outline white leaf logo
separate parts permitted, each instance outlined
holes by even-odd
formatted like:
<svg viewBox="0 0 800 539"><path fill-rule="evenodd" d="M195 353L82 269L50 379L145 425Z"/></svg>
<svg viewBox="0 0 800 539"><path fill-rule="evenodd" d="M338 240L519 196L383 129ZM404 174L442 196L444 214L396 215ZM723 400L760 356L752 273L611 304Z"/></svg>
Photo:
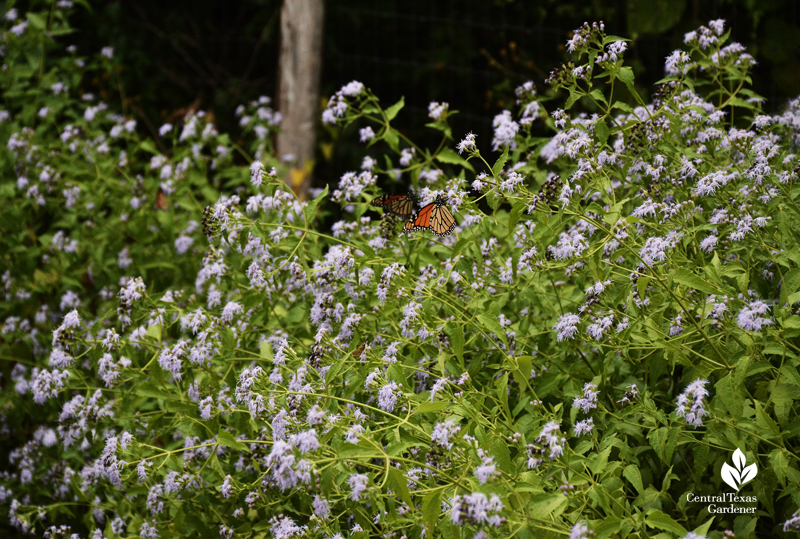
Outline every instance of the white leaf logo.
<svg viewBox="0 0 800 539"><path fill-rule="evenodd" d="M727 463L723 463L721 471L721 477L724 482L738 492L741 486L754 478L757 474L757 468L755 463L745 467L746 459L741 450L737 448L733 455L733 459L734 466L731 466Z"/></svg>

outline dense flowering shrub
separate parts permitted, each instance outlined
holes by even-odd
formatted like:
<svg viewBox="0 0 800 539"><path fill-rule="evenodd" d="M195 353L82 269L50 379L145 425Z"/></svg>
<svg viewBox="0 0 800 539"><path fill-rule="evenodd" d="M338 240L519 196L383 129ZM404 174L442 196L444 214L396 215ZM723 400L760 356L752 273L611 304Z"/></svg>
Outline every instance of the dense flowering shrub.
<svg viewBox="0 0 800 539"><path fill-rule="evenodd" d="M298 199L273 170L268 135L280 118L261 101L240 112L243 125L254 134L253 159L196 112L155 140L140 136L129 118L79 91L92 72L113 74L113 51L104 50L95 62L59 51L67 31L61 1L49 12L6 15L3 79L7 151L2 158L4 281L2 432L8 452L0 493L13 528L50 537L312 537L339 538L630 537L771 536L798 528L798 435L800 256L796 234L799 102L775 116L761 114L761 99L745 88L753 60L738 44L727 45L722 20L686 35L686 48L667 58L666 75L648 104L635 90L632 70L624 64L626 40L604 35L602 24L579 28L567 45L576 60L553 73L549 82L569 94L563 109L548 110L531 82L518 88L518 108L495 117L492 161L475 135L453 140L447 103L431 103L430 126L443 134L435 152L418 146L390 126L404 102L384 109L365 85L353 81L332 97L321 119L335 129L354 123L369 150L362 167L308 202ZM438 239L425 232L401 235L402 221L369 211L380 184L415 190L422 205L442 196L459 221L455 234ZM736 449L759 473L738 492L758 497L757 514L713 514L687 498L728 492L718 472ZM329 230L321 229L319 216L332 201L341 217ZM549 139L531 136L534 121L556 130ZM154 208L159 190L169 200L167 212ZM235 165L233 151L248 159L249 169ZM569 113L577 104L592 113Z"/></svg>

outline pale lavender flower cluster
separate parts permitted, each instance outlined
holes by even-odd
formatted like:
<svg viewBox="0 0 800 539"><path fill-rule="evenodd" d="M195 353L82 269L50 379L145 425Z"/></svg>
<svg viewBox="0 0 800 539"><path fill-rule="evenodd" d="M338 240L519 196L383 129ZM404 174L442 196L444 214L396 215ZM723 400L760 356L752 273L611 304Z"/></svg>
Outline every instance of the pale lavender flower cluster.
<svg viewBox="0 0 800 539"><path fill-rule="evenodd" d="M444 102L441 103L437 102L431 102L428 107L429 113L430 118L436 121L441 121L445 119L449 108L449 104Z"/></svg>
<svg viewBox="0 0 800 539"><path fill-rule="evenodd" d="M796 511L784 524L783 529L784 532L791 531L800 531L800 511Z"/></svg>
<svg viewBox="0 0 800 539"><path fill-rule="evenodd" d="M529 469L537 468L542 464L543 460L536 455L544 455L545 449L538 450L534 444L540 444L545 446L549 451L548 457L552 460L559 458L562 454L567 441L565 437L561 436L560 427L558 423L554 421L549 421L542 429L539 435L534 441L536 443L528 445L528 456L527 465Z"/></svg>
<svg viewBox="0 0 800 539"><path fill-rule="evenodd" d="M432 441L445 449L449 450L453 447L453 443L449 440L462 429L452 418L444 422L440 422L435 425L431 437Z"/></svg>
<svg viewBox="0 0 800 539"><path fill-rule="evenodd" d="M472 133L468 133L462 141L458 143L456 147L460 155L461 154L466 151L469 155L470 154L477 151L476 140L475 142L476 135Z"/></svg>
<svg viewBox="0 0 800 539"><path fill-rule="evenodd" d="M755 299L748 302L739 312L737 316L737 325L741 328L747 331L760 331L764 327L772 324L773 320L762 315L767 315L770 308L769 304L760 299Z"/></svg>
<svg viewBox="0 0 800 539"><path fill-rule="evenodd" d="M593 532L589 530L587 523L583 521L581 521L572 526L569 539L589 539L593 536Z"/></svg>
<svg viewBox="0 0 800 539"><path fill-rule="evenodd" d="M496 468L493 458L487 454L482 449L478 448L478 455L481 456L481 464L477 466L474 472L475 476L481 484L487 483L490 479L502 475Z"/></svg>
<svg viewBox="0 0 800 539"><path fill-rule="evenodd" d="M365 188L376 185L376 178L367 169L358 175L354 172L348 172L343 175L340 180L338 189L333 191L332 200L338 202L345 201L349 202L357 200Z"/></svg>
<svg viewBox="0 0 800 539"><path fill-rule="evenodd" d="M365 474L353 474L348 479L348 483L351 489L350 499L354 501L359 501L368 487L369 477Z"/></svg>
<svg viewBox="0 0 800 539"><path fill-rule="evenodd" d="M697 30L686 33L684 37L684 43L689 44L695 44L699 45L701 49L705 49L719 42L719 38L723 35L725 19L717 19L709 22L707 27L702 26Z"/></svg>
<svg viewBox="0 0 800 539"><path fill-rule="evenodd" d="M378 393L378 404L381 409L387 412L392 412L397 402L399 394L399 385L393 381L386 384L381 387Z"/></svg>
<svg viewBox="0 0 800 539"><path fill-rule="evenodd" d="M574 338L579 331L577 326L580 322L580 318L579 315L572 313L567 313L567 314L560 316L558 322L554 325L552 329L557 332L557 338L558 342Z"/></svg>
<svg viewBox="0 0 800 539"><path fill-rule="evenodd" d="M495 116L492 124L494 129L494 137L492 141L492 148L495 152L508 144L510 150L517 149L515 139L520 127L518 123L513 120L510 111L506 110Z"/></svg>
<svg viewBox="0 0 800 539"><path fill-rule="evenodd" d="M453 524L460 525L470 524L476 526L488 525L498 527L502 524L504 520L499 513L503 511L504 505L498 495L494 494L489 497L483 493L477 492L472 494L460 495L456 495L450 502L451 509L450 514L450 519Z"/></svg>
<svg viewBox="0 0 800 539"><path fill-rule="evenodd" d="M698 379L688 385L684 392L679 395L677 401L676 416L685 418L686 422L696 427L704 425L702 419L707 413L705 406L705 399L710 393L704 388L708 381L703 379Z"/></svg>
<svg viewBox="0 0 800 539"><path fill-rule="evenodd" d="M581 436L585 434L590 434L592 431L594 426L592 417L584 420L577 422L574 427L574 432L576 436Z"/></svg>
<svg viewBox="0 0 800 539"><path fill-rule="evenodd" d="M271 468L269 476L272 484L284 491L292 489L302 483L308 484L311 480L311 464L305 460L296 461L296 458L292 451L292 445L283 440L276 439L270 453L264 460L264 464Z"/></svg>
<svg viewBox="0 0 800 539"><path fill-rule="evenodd" d="M599 392L597 387L595 384L587 383L584 386L584 393L582 397L575 397L573 403L573 408L579 408L585 413L589 413L589 411L597 407L597 400Z"/></svg>
<svg viewBox="0 0 800 539"><path fill-rule="evenodd" d="M357 81L352 81L344 86L335 94L330 98L327 107L322 116L323 123L330 124L336 124L338 119L343 117L348 108L348 106L346 98L353 98L362 94L365 89L363 84Z"/></svg>

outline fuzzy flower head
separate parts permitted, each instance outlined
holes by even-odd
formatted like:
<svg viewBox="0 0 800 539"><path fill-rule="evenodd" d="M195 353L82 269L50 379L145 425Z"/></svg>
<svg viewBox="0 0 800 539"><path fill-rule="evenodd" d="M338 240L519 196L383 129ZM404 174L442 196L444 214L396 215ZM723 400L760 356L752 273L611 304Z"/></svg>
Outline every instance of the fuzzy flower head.
<svg viewBox="0 0 800 539"><path fill-rule="evenodd" d="M460 155L464 152L471 154L477 152L477 148L475 140L476 135L472 133L468 133L465 137L456 147Z"/></svg>
<svg viewBox="0 0 800 539"><path fill-rule="evenodd" d="M741 328L747 331L759 331L765 326L771 325L774 321L770 318L766 317L770 306L762 300L756 299L747 303L739 312L737 318L737 325Z"/></svg>
<svg viewBox="0 0 800 539"><path fill-rule="evenodd" d="M574 397L573 408L579 408L585 413L589 413L589 411L597 407L597 400L599 392L596 384L586 383L584 387L584 393L583 397Z"/></svg>
<svg viewBox="0 0 800 539"><path fill-rule="evenodd" d="M557 332L557 342L573 339L578 332L577 326L580 322L580 318L577 314L567 313L567 314L560 316L558 322L554 325L552 329Z"/></svg>
<svg viewBox="0 0 800 539"><path fill-rule="evenodd" d="M684 418L686 422L696 427L703 425L702 417L708 413L705 408L705 399L710 393L704 388L708 381L703 379L698 379L688 385L682 394L678 396L677 402L676 415Z"/></svg>

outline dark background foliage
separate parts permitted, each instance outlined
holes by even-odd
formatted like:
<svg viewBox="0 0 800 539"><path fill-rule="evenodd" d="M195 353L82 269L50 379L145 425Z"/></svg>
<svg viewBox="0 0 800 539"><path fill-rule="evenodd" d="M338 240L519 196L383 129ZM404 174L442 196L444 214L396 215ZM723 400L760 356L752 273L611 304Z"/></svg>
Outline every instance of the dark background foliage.
<svg viewBox="0 0 800 539"><path fill-rule="evenodd" d="M452 122L456 138L471 130L487 145L491 137L491 119L499 110L512 104L514 86L533 79L541 91L548 73L565 59L565 44L570 32L585 21L604 20L608 33L634 39L626 60L633 65L638 85L648 94L652 84L663 76L663 59L682 44L683 34L712 19L725 18L733 40L743 43L759 62L754 73L754 90L769 99L765 110L773 111L800 93L800 37L797 1L789 0L496 0L492 1L364 0L327 3L322 88L323 99L351 80L364 81L387 105L405 95L407 109L398 120L398 127L425 144L428 102L447 101L452 109L463 111ZM83 12L75 22L80 31L76 37L85 53L111 44L123 66L127 102L152 130L191 104L214 112L221 131L235 132L234 108L245 100L276 93L280 0L246 0L238 2L201 2L186 0L116 0L95 4L93 12ZM320 139L320 164L317 168L317 180L335 180L342 171L357 165L352 136L347 144L331 144L328 136Z"/></svg>

